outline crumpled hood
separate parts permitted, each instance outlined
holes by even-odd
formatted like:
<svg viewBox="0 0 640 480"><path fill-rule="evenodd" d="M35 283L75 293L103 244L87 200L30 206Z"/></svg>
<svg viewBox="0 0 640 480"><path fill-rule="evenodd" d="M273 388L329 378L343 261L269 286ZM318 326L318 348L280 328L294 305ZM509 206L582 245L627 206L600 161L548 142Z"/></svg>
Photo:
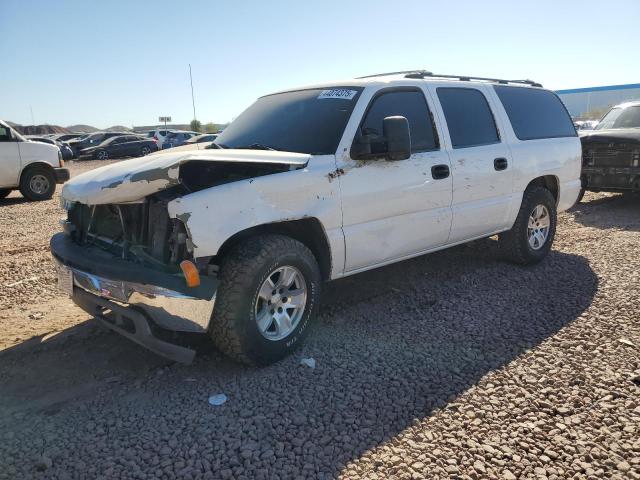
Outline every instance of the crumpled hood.
<svg viewBox="0 0 640 480"><path fill-rule="evenodd" d="M133 202L152 194L179 184L179 170L181 165L193 160L227 163L260 163L283 164L300 167L305 167L311 155L278 151L215 149L217 150L205 150L156 153L148 156L116 163L95 169L81 174L64 184L61 194L62 199L66 202L77 202L90 205Z"/></svg>
<svg viewBox="0 0 640 480"><path fill-rule="evenodd" d="M629 129L610 129L594 130L583 133L585 134L580 134L580 139L583 144L587 143L591 144L600 143L633 143L640 144L640 129L636 128L631 128Z"/></svg>

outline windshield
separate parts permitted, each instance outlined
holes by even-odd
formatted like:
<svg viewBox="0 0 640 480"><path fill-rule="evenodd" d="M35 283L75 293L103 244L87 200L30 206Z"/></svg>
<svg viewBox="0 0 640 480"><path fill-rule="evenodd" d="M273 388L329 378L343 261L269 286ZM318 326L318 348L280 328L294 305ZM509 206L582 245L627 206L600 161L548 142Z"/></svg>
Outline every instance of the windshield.
<svg viewBox="0 0 640 480"><path fill-rule="evenodd" d="M314 89L288 92L261 97L218 135L216 143L224 148L261 148L319 155L324 154L335 154L344 129L362 89L358 87L334 87L327 89Z"/></svg>
<svg viewBox="0 0 640 480"><path fill-rule="evenodd" d="M640 128L640 106L632 106L625 108L618 108L620 107L613 108L606 114L595 128L596 130L611 129L634 128Z"/></svg>

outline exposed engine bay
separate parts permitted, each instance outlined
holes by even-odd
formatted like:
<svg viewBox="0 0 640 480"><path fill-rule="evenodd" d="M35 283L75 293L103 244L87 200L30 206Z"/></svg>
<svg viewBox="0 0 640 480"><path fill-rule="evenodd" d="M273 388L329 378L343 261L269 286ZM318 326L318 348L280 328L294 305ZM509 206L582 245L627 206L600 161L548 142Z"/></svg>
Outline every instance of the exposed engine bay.
<svg viewBox="0 0 640 480"><path fill-rule="evenodd" d="M179 263L184 260L194 261L192 244L187 226L181 219L168 217L168 203L177 198L212 187L280 172L285 172L295 168L286 163L230 162L214 162L194 159L180 165L177 181L167 183L167 187L138 200L120 203L92 204L73 202L68 204L68 217L65 229L77 245L99 247L119 258L171 273L179 273ZM125 182L118 181L101 187L101 190L113 189ZM147 175L157 175L152 171ZM149 178L145 184L152 183Z"/></svg>

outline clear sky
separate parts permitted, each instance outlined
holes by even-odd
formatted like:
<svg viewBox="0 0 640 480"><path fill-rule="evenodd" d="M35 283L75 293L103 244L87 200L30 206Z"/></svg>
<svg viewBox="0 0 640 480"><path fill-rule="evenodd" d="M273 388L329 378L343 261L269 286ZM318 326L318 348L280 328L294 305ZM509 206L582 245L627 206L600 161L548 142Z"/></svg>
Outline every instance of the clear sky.
<svg viewBox="0 0 640 480"><path fill-rule="evenodd" d="M31 125L31 106L36 124L88 124L103 128L116 124L128 126L156 124L158 115L171 115L175 123L187 123L193 118L187 64L192 64L198 120L224 122L234 118L257 97L272 91L312 83L388 71L421 68L440 73L534 79L553 89L640 82L640 0L470 1L382 0L342 1L184 1L0 0L0 118Z"/></svg>

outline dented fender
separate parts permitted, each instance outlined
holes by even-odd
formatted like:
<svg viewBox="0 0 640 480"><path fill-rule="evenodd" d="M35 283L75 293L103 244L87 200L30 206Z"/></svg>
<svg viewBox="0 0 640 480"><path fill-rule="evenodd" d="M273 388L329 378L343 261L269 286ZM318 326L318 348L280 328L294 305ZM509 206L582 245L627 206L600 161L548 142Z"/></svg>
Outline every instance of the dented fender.
<svg viewBox="0 0 640 480"><path fill-rule="evenodd" d="M169 216L181 220L185 225L193 245L195 258L215 255L226 240L237 233L258 225L295 220L315 216L321 223L328 235L333 257L334 245L342 242L341 224L342 218L338 182L332 182L327 178L328 173L335 170L335 159L333 155L324 155L312 158L305 168L272 174L217 186L180 197L168 203ZM342 257L334 260L338 263L344 261ZM336 249L342 254L342 249L337 244Z"/></svg>

